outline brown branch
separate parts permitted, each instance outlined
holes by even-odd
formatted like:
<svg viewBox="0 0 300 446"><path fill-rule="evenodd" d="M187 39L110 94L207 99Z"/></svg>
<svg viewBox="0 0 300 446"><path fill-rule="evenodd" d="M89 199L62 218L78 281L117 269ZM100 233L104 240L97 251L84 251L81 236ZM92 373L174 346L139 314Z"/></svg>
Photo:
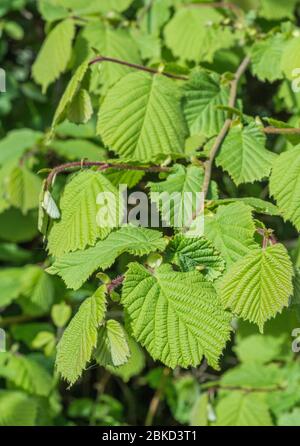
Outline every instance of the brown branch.
<svg viewBox="0 0 300 446"><path fill-rule="evenodd" d="M92 65L96 63L106 62L110 62L126 66L135 69L153 74L161 74L169 78L186 81L189 77L181 75L176 75L171 73L160 71L152 68L143 66L138 64L132 63L122 60L117 59L112 57L108 57L100 55L90 61L88 65Z"/></svg>
<svg viewBox="0 0 300 446"><path fill-rule="evenodd" d="M294 135L299 134L300 136L300 128L278 128L271 126L266 127L262 128L262 131L266 134L270 134L289 135Z"/></svg>
<svg viewBox="0 0 300 446"><path fill-rule="evenodd" d="M215 157L223 141L226 136L231 124L232 120L231 118L227 118L221 130L216 139L210 152L208 160L204 163L205 169L204 179L202 191L204 195L204 199L206 198L208 191L211 179L212 169ZM231 82L231 86L228 106L231 108L234 108L236 100L237 95L237 91L239 80L246 70L250 62L250 58L246 57L242 62L238 68L235 74L233 81Z"/></svg>
<svg viewBox="0 0 300 446"><path fill-rule="evenodd" d="M53 180L57 174L64 172L70 169L87 167L91 167L98 166L100 170L104 170L108 168L113 168L121 170L129 170L149 172L156 173L164 172L168 172L170 168L158 166L145 167L141 166L136 166L119 163L110 163L102 162L86 161L78 161L66 163L55 167L51 171L48 176L46 180L46 188L49 189Z"/></svg>
<svg viewBox="0 0 300 446"><path fill-rule="evenodd" d="M154 418L156 414L161 400L165 391L165 385L166 379L170 373L170 369L166 368L165 368L163 372L163 376L161 380L160 384L155 393L150 403L148 411L145 422L145 426L152 426Z"/></svg>

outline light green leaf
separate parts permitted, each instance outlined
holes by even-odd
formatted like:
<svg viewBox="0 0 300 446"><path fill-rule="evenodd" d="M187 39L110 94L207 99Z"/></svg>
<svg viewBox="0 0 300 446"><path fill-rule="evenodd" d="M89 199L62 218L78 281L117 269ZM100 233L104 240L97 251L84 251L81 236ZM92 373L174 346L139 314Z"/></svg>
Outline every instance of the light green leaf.
<svg viewBox="0 0 300 446"><path fill-rule="evenodd" d="M22 156L24 152L28 149L32 148L38 141L42 137L42 133L28 129L16 129L18 130L13 130L8 133L5 138L0 141L0 165L13 161L17 162Z"/></svg>
<svg viewBox="0 0 300 446"><path fill-rule="evenodd" d="M238 357L241 362L250 363L267 363L278 358L281 352L283 345L286 340L286 336L278 336L278 337L267 335L254 334L238 341L238 342L234 349Z"/></svg>
<svg viewBox="0 0 300 446"><path fill-rule="evenodd" d="M257 389L269 391L273 389L277 390L279 386L283 384L283 377L280 368L275 364L264 365L254 362L250 362L235 367L225 372L222 376L220 382L220 386L227 389L239 387L248 390Z"/></svg>
<svg viewBox="0 0 300 446"><path fill-rule="evenodd" d="M97 343L97 334L98 328L103 321L106 309L105 287L101 286L93 295L85 300L81 305L78 311L69 324L64 333L57 347L57 351L56 364L59 374L72 385L80 376L84 368L91 358L92 352Z"/></svg>
<svg viewBox="0 0 300 446"><path fill-rule="evenodd" d="M182 271L191 271L198 269L201 273L205 275L208 280L213 280L221 275L225 268L225 263L218 251L214 248L213 244L204 238L193 238L185 237L181 235L177 235L170 243L167 248L166 254L166 258L168 262L178 265Z"/></svg>
<svg viewBox="0 0 300 446"><path fill-rule="evenodd" d="M280 416L278 420L278 426L300 426L300 408L296 408L298 407L294 408L292 412L288 413L285 413Z"/></svg>
<svg viewBox="0 0 300 446"><path fill-rule="evenodd" d="M216 408L217 420L217 426L272 426L272 422L268 407L264 400L262 395L255 393L232 392L231 394L221 399Z"/></svg>
<svg viewBox="0 0 300 446"><path fill-rule="evenodd" d="M230 334L230 315L222 310L217 296L211 283L205 281L199 272L176 272L167 264L160 266L153 274L137 263L131 263L128 268L123 286L121 302L124 306L128 315L133 335L148 351L154 359L158 359L171 368L178 366L186 367L199 365L204 355L211 367L218 368L219 358Z"/></svg>
<svg viewBox="0 0 300 446"><path fill-rule="evenodd" d="M24 166L16 166L10 173L6 186L7 199L10 204L18 208L25 214L30 210L38 207L40 191L42 185L42 181L37 175L33 173Z"/></svg>
<svg viewBox="0 0 300 446"><path fill-rule="evenodd" d="M216 9L210 8L196 9L198 8L183 8L178 10L172 19L165 28L165 38L167 46L172 50L173 54L183 60L196 61L194 62L207 61L212 62L214 54L218 49L231 47L235 39L228 29L222 29L218 24L222 21L223 17Z"/></svg>
<svg viewBox="0 0 300 446"><path fill-rule="evenodd" d="M93 109L90 97L88 91L84 89L80 89L76 94L70 103L68 109L68 120L76 124L86 124L90 119L93 113Z"/></svg>
<svg viewBox="0 0 300 446"><path fill-rule="evenodd" d="M164 250L165 246L165 242L160 232L154 230L132 226L124 226L112 233L104 240L97 243L95 247L82 251L67 254L56 259L52 267L48 268L48 272L52 274L57 274L62 277L68 288L78 289L89 277L96 269L107 269L113 264L116 258L124 252L128 252L135 255L141 256L157 250Z"/></svg>
<svg viewBox="0 0 300 446"><path fill-rule="evenodd" d="M204 226L205 230L205 237L210 240L226 261L227 267L248 253L250 249L256 246L254 240L255 226L252 217L251 208L242 203L234 203L226 206L219 206L216 214L205 216L205 222Z"/></svg>
<svg viewBox="0 0 300 446"><path fill-rule="evenodd" d="M254 197L241 197L237 198L231 198L214 200L212 205L224 205L233 203L237 202L241 202L251 207L254 211L258 213L262 213L267 215L276 216L280 215L279 209L273 203Z"/></svg>
<svg viewBox="0 0 300 446"><path fill-rule="evenodd" d="M37 402L29 397L24 393L18 391L10 390L0 390L0 426L34 426L36 421L37 413Z"/></svg>
<svg viewBox="0 0 300 446"><path fill-rule="evenodd" d="M268 37L264 40L256 41L251 49L250 58L251 56L251 67L253 74L257 76L259 80L272 82L279 79L283 79L283 73L281 67L281 59L284 52L285 47L285 40L281 34L275 34Z"/></svg>
<svg viewBox="0 0 300 446"><path fill-rule="evenodd" d="M185 124L180 107L180 96L178 88L171 80L159 75L151 75L143 73L133 73L124 77L109 91L100 108L97 132L100 134L105 144L124 158L145 162L165 158L169 155L183 153L186 132Z"/></svg>
<svg viewBox="0 0 300 446"><path fill-rule="evenodd" d="M130 356L130 352L126 337L125 331L124 330L120 323L114 320L109 320L99 329L98 336L98 342L96 350L94 354L95 358L100 365L105 366L111 365L116 367L125 364L128 360Z"/></svg>
<svg viewBox="0 0 300 446"><path fill-rule="evenodd" d="M72 42L75 32L75 25L73 19L66 19L55 26L48 35L42 46L42 47L32 68L32 74L35 81L42 86L42 91L45 93L49 85L57 79L65 70L71 56Z"/></svg>
<svg viewBox="0 0 300 446"><path fill-rule="evenodd" d="M259 11L259 15L269 20L279 20L284 18L288 18L293 19L294 17L294 12L296 5L299 2L296 0L286 0L284 3L280 0L264 0L260 2Z"/></svg>
<svg viewBox="0 0 300 446"><path fill-rule="evenodd" d="M290 40L285 46L283 54L281 61L281 68L288 79L292 80L295 76L295 70L298 69L299 71L300 63L300 35ZM296 73L299 75L299 72Z"/></svg>
<svg viewBox="0 0 300 446"><path fill-rule="evenodd" d="M199 73L195 73L184 86L184 100L183 104L184 112L191 134L203 134L208 137L216 135L220 130L226 118L226 111L217 108L217 106L222 105L227 106L229 99L229 91L228 87L221 84L221 80L219 75L215 73L208 73L203 71Z"/></svg>
<svg viewBox="0 0 300 446"><path fill-rule="evenodd" d="M289 304L289 298L292 294L293 290L292 281L293 271L292 264L286 250L283 245L277 244L263 249L258 248L253 250L244 257L236 262L225 275L220 284L220 296L222 303L225 308L229 308L237 315L258 325L261 332L266 321L274 316Z"/></svg>
<svg viewBox="0 0 300 446"><path fill-rule="evenodd" d="M57 327L64 327L69 320L72 314L72 310L71 306L70 306L64 302L59 303L55 305L54 304L51 310L51 317L54 323Z"/></svg>
<svg viewBox="0 0 300 446"><path fill-rule="evenodd" d="M137 43L135 41L131 36L127 29L114 28L108 24L100 21L96 21L88 24L83 31L82 36L86 41L90 48L94 48L99 51L100 55L114 58L132 63L139 64L141 63L141 59L139 55ZM98 76L101 84L104 84L105 89L114 84L121 78L131 72L132 68L119 64L108 62L102 62L97 64L93 68L93 73Z"/></svg>
<svg viewBox="0 0 300 446"><path fill-rule="evenodd" d="M223 143L220 151L216 159L216 164L227 171L237 185L245 183L257 181L269 176L272 162L277 155L265 149L266 138L260 129L255 124L251 124L245 127L236 126L231 128Z"/></svg>
<svg viewBox="0 0 300 446"><path fill-rule="evenodd" d="M109 181L106 177L99 172L90 170L83 171L74 176L66 186L60 202L60 207L62 216L60 221L54 223L49 235L48 242L48 248L50 253L56 256L60 256L66 252L83 249L88 245L94 245L98 238L105 238L118 223L118 215L119 195L117 190ZM106 221L99 221L98 216L98 211L100 207L97 203L97 196L101 193L110 193L108 202L102 204L106 211L105 215Z"/></svg>
<svg viewBox="0 0 300 446"><path fill-rule="evenodd" d="M270 178L270 194L274 197L279 208L284 218L291 221L295 225L298 230L300 230L300 209L299 205L300 199L300 145L299 145L279 155L273 164L272 171Z"/></svg>

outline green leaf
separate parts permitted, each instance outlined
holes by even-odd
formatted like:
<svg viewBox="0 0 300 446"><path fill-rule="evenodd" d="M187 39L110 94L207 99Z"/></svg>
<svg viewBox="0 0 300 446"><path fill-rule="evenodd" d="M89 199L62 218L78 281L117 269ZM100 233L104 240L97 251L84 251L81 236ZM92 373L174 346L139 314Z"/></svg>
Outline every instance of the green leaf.
<svg viewBox="0 0 300 446"><path fill-rule="evenodd" d="M299 69L300 65L300 35L290 40L285 46L283 54L281 61L281 67L284 73L288 79L292 80L295 74L294 70Z"/></svg>
<svg viewBox="0 0 300 446"><path fill-rule="evenodd" d="M229 308L236 314L244 319L257 324L261 332L266 321L282 311L283 307L288 306L290 297L293 291L292 281L293 271L292 264L286 250L283 245L278 244L262 249L255 249L234 264L223 278L220 284L220 296L222 303L225 308Z"/></svg>
<svg viewBox="0 0 300 446"><path fill-rule="evenodd" d="M37 413L37 404L35 400L30 398L24 393L18 391L10 390L0 390L0 426L34 426L36 421Z"/></svg>
<svg viewBox="0 0 300 446"><path fill-rule="evenodd" d="M80 376L84 368L91 358L92 352L97 343L97 334L98 328L103 321L106 309L105 287L101 286L93 295L85 300L81 305L78 311L69 324L64 333L57 347L57 351L56 364L59 374L72 385Z"/></svg>
<svg viewBox="0 0 300 446"><path fill-rule="evenodd" d="M65 326L66 324L69 320L72 314L72 308L64 302L60 302L62 303L54 305L53 306L51 310L51 317L55 325L60 328Z"/></svg>
<svg viewBox="0 0 300 446"><path fill-rule="evenodd" d="M276 216L280 215L279 209L274 204L264 200L254 197L240 197L238 198L231 198L214 200L212 204L213 206L216 205L224 205L233 203L237 202L241 202L251 207L254 211L258 213L262 213L267 215Z"/></svg>
<svg viewBox="0 0 300 446"><path fill-rule="evenodd" d="M65 119L67 112L68 108L72 102L76 95L80 87L82 81L88 69L88 61L84 61L77 69L69 82L67 87L59 103L54 116L51 127L52 131L54 131L55 127Z"/></svg>
<svg viewBox="0 0 300 446"><path fill-rule="evenodd" d="M114 375L121 377L124 382L128 382L132 377L140 374L145 366L145 356L143 351L139 345L132 337L127 335L127 340L130 352L130 356L126 363L122 365L118 366L107 365L106 368L108 371Z"/></svg>
<svg viewBox="0 0 300 446"><path fill-rule="evenodd" d="M196 9L198 8L182 8L177 11L174 16L165 28L164 34L167 46L171 49L174 55L178 57L183 61L187 60L196 62L205 61L212 62L214 54L218 49L231 47L234 41L233 36L227 28L222 29L218 24L222 21L223 17L216 9L210 8Z"/></svg>
<svg viewBox="0 0 300 446"><path fill-rule="evenodd" d="M183 153L186 131L185 123L180 108L180 96L178 87L171 80L159 75L153 75L142 73L133 73L124 77L109 91L100 108L97 132L102 138L105 144L124 158L145 162L153 162L158 159L165 158L169 155Z"/></svg>
<svg viewBox="0 0 300 446"><path fill-rule="evenodd" d="M37 175L33 173L24 166L16 166L10 173L6 187L7 199L9 203L21 210L23 214L27 214L29 210L33 209L38 207L40 191L42 185L42 181Z"/></svg>
<svg viewBox="0 0 300 446"><path fill-rule="evenodd" d="M295 407L290 413L285 413L280 416L278 420L278 426L299 426L300 424L300 408Z"/></svg>
<svg viewBox="0 0 300 446"><path fill-rule="evenodd" d="M53 82L64 72L71 57L72 42L75 32L75 26L74 21L70 19L66 19L55 26L48 35L42 46L42 47L32 68L32 74L35 81L42 86L43 93L45 93L49 85Z"/></svg>
<svg viewBox="0 0 300 446"><path fill-rule="evenodd" d="M184 367L197 366L205 356L212 367L218 368L219 358L230 334L230 315L222 310L217 296L211 283L205 281L199 272L189 272L185 273L173 271L170 265L165 264L158 268L153 274L137 263L131 263L128 268L123 286L121 302L124 306L128 315L133 335L148 351L154 359L159 360L171 368L178 366Z"/></svg>
<svg viewBox="0 0 300 446"><path fill-rule="evenodd" d="M21 294L22 290L22 276L24 272L22 268L6 268L0 270L0 307L4 307L8 305Z"/></svg>
<svg viewBox="0 0 300 446"><path fill-rule="evenodd" d="M284 18L288 18L293 19L294 17L294 12L296 5L299 2L296 0L288 0L284 3L280 0L264 0L260 2L259 11L259 15L269 20L279 20Z"/></svg>
<svg viewBox="0 0 300 446"><path fill-rule="evenodd" d="M52 274L57 274L63 278L68 288L78 289L89 277L96 269L106 269L110 267L118 256L125 252L140 256L144 255L157 250L164 250L165 246L165 242L160 232L154 230L132 226L124 226L112 233L104 240L97 243L95 247L82 251L78 251L74 253L70 253L56 259L52 267L48 268L48 272Z"/></svg>
<svg viewBox="0 0 300 446"><path fill-rule="evenodd" d="M101 12L108 12L113 10L118 12L122 12L127 9L133 1L134 0L101 0L99 3L100 8Z"/></svg>
<svg viewBox="0 0 300 446"><path fill-rule="evenodd" d="M213 280L221 275L225 268L225 262L214 247L213 244L204 238L193 238L185 237L181 235L177 235L168 245L166 253L166 258L168 262L176 264L185 272L197 269L206 276L207 280Z"/></svg>
<svg viewBox="0 0 300 446"><path fill-rule="evenodd" d="M77 138L79 139L59 140L55 140L51 143L50 147L59 155L72 161L83 159L85 158L91 161L100 161L106 159L106 151L100 146L88 140Z"/></svg>
<svg viewBox="0 0 300 446"><path fill-rule="evenodd" d="M234 349L238 357L241 362L250 363L259 363L263 364L271 361L277 359L281 352L282 347L286 340L286 336L282 336L274 337L276 336L253 334L255 335L248 336L244 339L239 340L235 348Z"/></svg>
<svg viewBox="0 0 300 446"><path fill-rule="evenodd" d="M273 164L272 171L270 178L270 194L274 197L279 208L284 218L291 221L295 225L298 230L300 230L300 209L299 205L300 199L300 184L299 180L300 176L300 145L299 145L279 155Z"/></svg>
<svg viewBox="0 0 300 446"><path fill-rule="evenodd" d="M277 155L265 149L266 138L260 129L255 124L251 124L245 127L236 126L231 128L223 143L220 151L216 159L217 166L220 166L229 173L234 182L238 185L242 183L251 183L269 176L272 162Z"/></svg>
<svg viewBox="0 0 300 446"><path fill-rule="evenodd" d="M273 389L276 390L283 384L283 377L280 369L277 364L264 365L254 362L250 362L235 367L225 372L222 376L220 382L220 386L226 388L226 389L231 388L233 389L237 387L249 390L257 389L269 391Z"/></svg>
<svg viewBox="0 0 300 446"><path fill-rule="evenodd" d="M255 42L251 49L250 58L251 56L251 66L253 74L258 77L259 80L264 81L274 82L276 80L283 78L283 74L281 66L281 59L285 49L285 40L282 34L276 34L268 37L264 40L262 40Z"/></svg>
<svg viewBox="0 0 300 446"><path fill-rule="evenodd" d="M83 30L82 36L91 48L98 50L100 55L126 61L130 63L140 64L141 60L139 54L137 44L126 29L116 29L105 23L98 21L93 23L89 23ZM94 73L98 78L101 84L104 84L105 89L114 84L121 78L125 76L132 71L132 68L119 64L108 62L102 62L97 64L93 67Z"/></svg>
<svg viewBox="0 0 300 446"><path fill-rule="evenodd" d="M263 395L256 393L251 393L233 392L220 400L216 408L217 420L217 426L272 426L272 422L268 407L264 400Z"/></svg>
<svg viewBox="0 0 300 446"><path fill-rule="evenodd" d="M225 206L219 206L216 214L205 216L205 237L210 240L226 261L227 267L248 253L255 245L254 239L255 227L250 207L242 203L235 203Z"/></svg>
<svg viewBox="0 0 300 446"><path fill-rule="evenodd" d="M199 208L202 204L197 199L202 197L195 195L201 192L204 176L204 172L202 167L192 165L186 166L175 164L172 168L170 173L166 179L160 182L149 182L147 186L151 189L151 201L156 203L161 212L162 218L166 224L181 228L183 224L187 226L191 223L193 215ZM213 182L208 195L209 198L217 196L217 191L216 184Z"/></svg>
<svg viewBox="0 0 300 446"><path fill-rule="evenodd" d="M128 360L130 356L130 352L126 337L125 331L124 330L120 323L114 320L109 320L99 329L98 336L98 342L96 350L94 354L95 358L100 365L105 366L111 365L116 367L125 364Z"/></svg>
<svg viewBox="0 0 300 446"><path fill-rule="evenodd" d="M118 215L119 195L117 190L109 181L106 177L99 172L90 170L83 171L74 176L66 186L60 202L60 207L62 216L60 221L54 223L49 235L48 242L48 249L50 253L56 256L60 256L67 252L79 249L83 249L88 245L94 245L98 238L105 238L118 223ZM97 215L99 207L97 203L97 196L101 193L107 193L112 194L107 204L103 203L107 212L107 218L106 222L99 220Z"/></svg>
<svg viewBox="0 0 300 446"><path fill-rule="evenodd" d="M228 87L221 84L221 79L219 75L215 73L203 72L193 74L189 81L184 84L184 100L183 104L184 112L191 134L203 134L208 137L214 136L219 132L225 121L227 113L223 110L216 107L222 105L227 106L229 99L229 91Z"/></svg>
<svg viewBox="0 0 300 446"><path fill-rule="evenodd" d="M54 300L55 294L55 290L53 282L49 276L41 267L33 265L28 265L23 272L22 281L22 294L27 298L22 301L27 313L35 315L42 314L46 313L50 308Z"/></svg>
<svg viewBox="0 0 300 446"><path fill-rule="evenodd" d="M195 403L192 409L190 419L190 425L193 426L208 426L208 418L209 402L209 398L208 393L202 393L198 398Z"/></svg>
<svg viewBox="0 0 300 446"><path fill-rule="evenodd" d="M12 382L17 387L31 394L39 396L47 397L53 388L53 378L43 366L30 355L24 356L20 354L16 355L9 353L2 353L0 358L1 362L0 375Z"/></svg>
<svg viewBox="0 0 300 446"><path fill-rule="evenodd" d="M0 165L13 161L17 162L22 156L24 152L28 149L32 148L38 141L42 137L42 133L28 129L16 129L18 130L13 130L8 133L5 138L0 141Z"/></svg>
<svg viewBox="0 0 300 446"><path fill-rule="evenodd" d="M84 89L80 89L76 94L69 105L68 110L68 120L76 124L83 124L87 123L90 119L93 113L93 109L90 97L88 91Z"/></svg>

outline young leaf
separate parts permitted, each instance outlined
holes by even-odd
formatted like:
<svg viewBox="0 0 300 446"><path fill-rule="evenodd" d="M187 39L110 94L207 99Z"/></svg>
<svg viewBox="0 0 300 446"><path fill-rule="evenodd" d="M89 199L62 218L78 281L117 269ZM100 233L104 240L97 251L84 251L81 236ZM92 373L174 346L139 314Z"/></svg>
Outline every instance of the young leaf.
<svg viewBox="0 0 300 446"><path fill-rule="evenodd" d="M211 283L205 281L199 272L189 272L185 273L173 271L170 265L165 264L161 266L152 274L141 265L132 262L129 266L123 286L121 302L124 306L128 314L133 335L148 351L154 359L158 359L168 366L173 368L177 366L186 367L199 365L204 355L211 367L218 368L219 358L230 334L230 315L222 310L217 296Z"/></svg>
<svg viewBox="0 0 300 446"><path fill-rule="evenodd" d="M60 207L62 216L60 221L54 223L49 235L48 242L48 248L50 253L56 256L60 256L66 252L83 249L88 245L94 245L98 238L104 238L118 223L118 215L119 195L117 190L109 181L106 177L99 172L89 170L78 173L66 186L60 202ZM105 224L100 226L97 220L97 215L99 207L97 204L97 196L101 193L108 193L112 194L106 204L101 203L106 206L107 216L107 220Z"/></svg>
<svg viewBox="0 0 300 446"><path fill-rule="evenodd" d="M35 145L42 137L42 133L28 129L23 128L11 131L7 134L5 138L1 139L0 144L0 166L11 161L16 162L20 159L25 151Z"/></svg>
<svg viewBox="0 0 300 446"><path fill-rule="evenodd" d="M48 35L38 55L32 68L33 79L42 86L43 93L45 93L49 85L53 82L65 71L71 55L72 46L72 42L75 32L75 26L74 21L70 19L66 19L58 24Z"/></svg>
<svg viewBox="0 0 300 446"><path fill-rule="evenodd" d="M226 118L226 112L221 109L217 109L217 105L222 105L227 106L229 99L229 89L221 84L221 80L219 74L203 72L193 74L190 79L184 86L184 100L183 104L184 112L191 134L203 134L208 137L216 135L220 130Z"/></svg>
<svg viewBox="0 0 300 446"><path fill-rule="evenodd" d="M284 218L290 220L295 225L298 230L300 230L300 209L299 205L300 199L300 185L299 181L300 171L300 147L299 145L294 148L280 154L273 164L272 171L270 178L270 194L274 197L279 208Z"/></svg>
<svg viewBox="0 0 300 446"><path fill-rule="evenodd" d="M85 158L91 161L98 161L105 160L106 156L106 152L104 148L98 145L91 141L85 139L77 138L78 139L59 140L55 140L51 143L50 147L60 156L72 161L76 161ZM122 184L126 184L126 181L122 183Z"/></svg>
<svg viewBox="0 0 300 446"><path fill-rule="evenodd" d="M265 149L266 137L254 123L242 128L239 126L233 127L229 132L223 143L220 151L216 159L216 163L229 173L229 174L237 185L244 183L257 181L269 176L272 162L277 155Z"/></svg>
<svg viewBox="0 0 300 446"><path fill-rule="evenodd" d="M50 308L54 300L55 295L55 291L53 281L49 276L41 267L33 265L29 265L23 270L22 283L22 294L26 299L23 300L22 303L28 313L33 315L46 313Z"/></svg>
<svg viewBox="0 0 300 446"><path fill-rule="evenodd" d="M226 261L227 267L248 253L250 249L256 246L253 237L254 237L255 227L252 217L251 208L242 203L238 202L224 206L219 206L215 215L209 215L205 216L205 222L204 226L205 230L205 237L210 240Z"/></svg>
<svg viewBox="0 0 300 446"><path fill-rule="evenodd" d="M85 300L81 305L78 311L69 324L64 333L57 347L57 351L56 364L59 374L72 385L80 376L87 362L90 361L93 349L97 346L97 334L98 328L103 321L106 309L105 286L101 286L93 295Z"/></svg>
<svg viewBox="0 0 300 446"><path fill-rule="evenodd" d="M109 91L100 108L98 125L97 130L106 145L124 158L145 162L165 158L169 155L183 153L186 130L185 122L180 109L180 96L178 88L172 81L161 75L153 75L142 73L133 73L124 77Z"/></svg>
<svg viewBox="0 0 300 446"><path fill-rule="evenodd" d="M96 269L107 269L113 264L116 258L124 252L128 252L135 255L141 256L157 250L164 250L165 246L165 242L160 232L154 230L132 226L124 226L116 231L111 233L106 239L97 243L95 247L82 251L67 254L56 259L52 267L47 270L50 274L58 274L65 282L69 288L78 289L89 277Z"/></svg>
<svg viewBox="0 0 300 446"><path fill-rule="evenodd" d="M187 238L181 235L177 235L168 245L166 253L166 258L168 262L178 265L182 271L191 271L198 269L204 274L208 280L213 280L220 276L225 268L225 262L214 247L211 242L210 242L204 238Z"/></svg>
<svg viewBox="0 0 300 446"><path fill-rule="evenodd" d="M234 264L223 278L220 284L220 297L224 308L229 308L237 315L258 325L261 332L266 321L282 311L283 307L288 306L289 298L292 294L293 290L292 281L293 271L292 264L286 250L283 245L277 244L263 249L255 249Z"/></svg>
<svg viewBox="0 0 300 446"><path fill-rule="evenodd" d="M128 360L130 356L130 351L128 346L125 332L122 326L117 321L113 320L109 320L99 329L98 336L98 341L97 348L94 354L95 358L99 364L103 366L107 366L111 365L116 367L125 364Z"/></svg>

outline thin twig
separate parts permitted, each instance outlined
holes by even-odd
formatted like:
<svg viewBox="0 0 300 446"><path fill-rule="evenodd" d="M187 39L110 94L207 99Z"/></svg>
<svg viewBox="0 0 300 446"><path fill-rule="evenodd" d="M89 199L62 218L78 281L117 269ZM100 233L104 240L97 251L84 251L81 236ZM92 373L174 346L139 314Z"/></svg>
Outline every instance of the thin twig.
<svg viewBox="0 0 300 446"><path fill-rule="evenodd" d="M90 61L88 65L92 65L96 63L106 62L110 62L130 67L135 69L153 74L161 74L169 78L186 81L189 77L181 75L176 75L171 73L165 72L138 64L132 63L122 60L111 57L108 57L100 55Z"/></svg>
<svg viewBox="0 0 300 446"><path fill-rule="evenodd" d="M300 128L278 128L271 126L266 127L262 128L262 131L266 134L275 134L290 135L299 134L300 136Z"/></svg>
<svg viewBox="0 0 300 446"><path fill-rule="evenodd" d="M232 120L231 118L227 118L223 126L214 143L209 156L208 160L204 163L205 167L204 181L202 191L204 195L204 199L206 198L211 180L212 168L214 161L216 155L230 127ZM250 58L246 57L242 62L236 72L233 81L231 82L231 86L228 106L231 108L234 108L236 100L237 95L237 91L239 80L246 70L250 62Z"/></svg>
<svg viewBox="0 0 300 446"><path fill-rule="evenodd" d="M116 288L122 284L125 278L125 276L124 275L120 275L111 281L107 286L107 290L110 294Z"/></svg>
<svg viewBox="0 0 300 446"><path fill-rule="evenodd" d="M145 422L145 426L151 426L153 425L153 421L158 409L161 400L165 390L165 382L167 377L170 373L170 369L166 368L165 368L163 372L163 376L160 384L158 389L156 391L150 403Z"/></svg>
<svg viewBox="0 0 300 446"><path fill-rule="evenodd" d="M130 165L117 163L112 163L88 161L82 160L84 161L79 161L71 162L59 165L52 169L48 176L46 180L46 186L48 189L51 185L53 180L57 174L67 171L70 169L78 168L91 167L97 166L102 170L110 168L114 168L120 170L129 170L149 172L153 173L168 172L169 168L166 167L156 166L147 167Z"/></svg>

